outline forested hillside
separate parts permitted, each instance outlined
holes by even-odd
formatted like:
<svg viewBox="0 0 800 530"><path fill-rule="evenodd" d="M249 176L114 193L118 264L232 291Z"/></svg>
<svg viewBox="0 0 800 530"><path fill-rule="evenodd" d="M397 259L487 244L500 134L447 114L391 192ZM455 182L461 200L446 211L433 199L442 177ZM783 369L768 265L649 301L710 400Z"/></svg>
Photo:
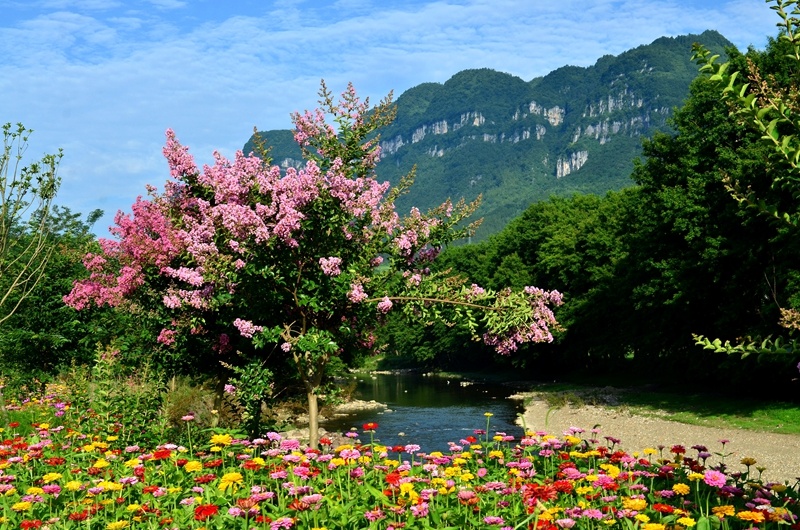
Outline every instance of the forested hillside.
<svg viewBox="0 0 800 530"><path fill-rule="evenodd" d="M667 120L675 108L682 104L698 69L690 60L692 43L699 42L718 53L732 44L717 32L709 31L702 34L660 39L616 56L603 56L591 67L564 66L542 77L528 81L486 68L459 72L443 84L425 83L405 91L397 100L396 121L381 131L382 156L377 175L395 184L416 165L417 176L414 188L397 202L402 212L415 205L424 211L448 198L472 200L482 194L484 202L476 215L485 219L476 236L476 241L497 232L532 203L555 194L565 196L576 192L601 194L633 185L630 176L634 160L641 152L641 141L655 132L668 129ZM302 156L289 131L269 131L262 133L275 162L285 167L300 165ZM243 149L249 153L254 147L252 139Z"/></svg>
<svg viewBox="0 0 800 530"><path fill-rule="evenodd" d="M795 225L762 213L763 206L731 197L730 181L795 215L797 206L791 186L777 187L788 167L752 125L737 118L721 98L721 87L702 75L691 84L691 96L669 121L674 133L658 132L644 142L643 160L636 163L631 176L635 186L601 196L580 195L537 202L486 242L448 249L436 263L437 267L461 271L475 282L497 288L501 286L543 285L563 291L566 302L557 315L566 329L557 337L555 349L533 346L520 357L541 371L587 369L594 373L628 370L660 380L685 378L741 388L755 381L770 381L772 395L797 395L797 354L753 354L745 359L700 349L692 335L761 342L759 337L786 335L787 330L779 325L780 309L800 306L800 247ZM395 326L386 334L393 351L433 366L452 362L453 346L465 341L446 329L420 330ZM747 59L786 84L792 81L786 41L772 41L766 53L734 54L732 65L744 70ZM473 347L473 359L487 359L480 346ZM462 349L459 364L466 360Z"/></svg>

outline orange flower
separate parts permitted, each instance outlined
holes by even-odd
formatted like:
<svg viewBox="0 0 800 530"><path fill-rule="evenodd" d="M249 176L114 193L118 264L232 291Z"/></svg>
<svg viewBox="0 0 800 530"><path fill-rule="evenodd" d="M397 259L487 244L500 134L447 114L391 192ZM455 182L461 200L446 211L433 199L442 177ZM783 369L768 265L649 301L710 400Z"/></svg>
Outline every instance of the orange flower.
<svg viewBox="0 0 800 530"><path fill-rule="evenodd" d="M754 523L762 523L765 519L764 514L760 512L754 511L741 511L736 514L736 517L742 520L747 521Z"/></svg>

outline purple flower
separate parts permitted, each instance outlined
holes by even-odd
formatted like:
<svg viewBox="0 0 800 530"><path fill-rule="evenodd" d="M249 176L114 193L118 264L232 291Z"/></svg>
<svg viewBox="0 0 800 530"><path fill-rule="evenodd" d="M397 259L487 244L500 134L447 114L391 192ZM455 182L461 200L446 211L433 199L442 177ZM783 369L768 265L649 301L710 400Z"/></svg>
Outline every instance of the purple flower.
<svg viewBox="0 0 800 530"><path fill-rule="evenodd" d="M503 518L498 516L488 516L484 517L484 523L488 525L497 525L499 526L504 524L505 522Z"/></svg>
<svg viewBox="0 0 800 530"><path fill-rule="evenodd" d="M227 384L225 385L224 386L224 392L230 394L231 394L235 393L236 389L235 385Z"/></svg>

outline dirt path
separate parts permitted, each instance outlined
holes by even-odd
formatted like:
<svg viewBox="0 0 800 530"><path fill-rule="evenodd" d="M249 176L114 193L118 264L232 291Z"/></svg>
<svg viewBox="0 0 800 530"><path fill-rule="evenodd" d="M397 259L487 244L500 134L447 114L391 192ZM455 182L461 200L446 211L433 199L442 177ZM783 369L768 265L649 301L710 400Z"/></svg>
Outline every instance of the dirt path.
<svg viewBox="0 0 800 530"><path fill-rule="evenodd" d="M596 426L601 430L597 438L604 442L604 436L611 436L621 441L619 447L629 452L636 452L648 447L666 446L665 454L672 445L681 444L687 448L687 455L694 456L697 452L689 448L694 445L705 445L712 454L723 452L719 440L728 439L724 452L729 471L742 471L746 468L740 462L742 458L751 457L757 460L756 466L765 467L762 477L764 481L780 482L789 481L793 485L800 476L800 435L792 435L765 433L736 429L722 429L691 425L636 415L616 408L589 405L554 409L544 401L534 400L525 408L524 423L529 430L546 432L560 437L570 427L581 428L588 432ZM719 456L715 455L708 462L719 462Z"/></svg>

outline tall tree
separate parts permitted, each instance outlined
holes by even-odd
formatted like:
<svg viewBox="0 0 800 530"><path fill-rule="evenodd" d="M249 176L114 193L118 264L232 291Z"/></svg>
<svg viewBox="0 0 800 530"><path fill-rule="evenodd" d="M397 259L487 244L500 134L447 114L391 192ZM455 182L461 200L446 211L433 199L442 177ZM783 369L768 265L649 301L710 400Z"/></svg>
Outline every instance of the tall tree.
<svg viewBox="0 0 800 530"><path fill-rule="evenodd" d="M309 408L311 445L317 445L317 397L329 364L373 343L371 331L394 306L402 306L404 314L422 323L440 321L463 328L507 355L521 343L553 340L550 328L557 325L550 306L562 303L560 294L529 286L517 291L484 289L443 273L431 273L428 266L444 245L473 231L473 225L462 225L477 204L445 203L424 215L414 207L403 219L395 212L394 201L411 184L411 175L394 189L377 181L374 169L381 153L375 131L393 118L395 112L389 97L373 108L359 99L351 85L336 102L323 84L320 92L322 109L293 116L296 137L307 163L302 169L282 171L264 160L239 153L232 162L217 154L215 165L200 172L188 152L169 130L164 151L173 177L161 195L150 189L151 200L137 200L132 216L118 215L114 231L120 241L101 241L103 252L88 257L89 279L77 283L65 301L78 309L94 303L132 307L144 305L159 313L165 325L157 339L164 345L174 344L183 335L208 333L207 324L222 325L223 332L213 337L217 351L223 355L230 350L233 336L256 347L242 376L261 370L262 379L238 378L251 402L254 415L267 389L271 373L264 365L268 356L285 356L305 389ZM337 128L325 121L331 115Z"/></svg>
<svg viewBox="0 0 800 530"><path fill-rule="evenodd" d="M19 123L14 129L9 122L3 126L4 145L0 158L0 325L9 318L28 294L33 291L41 279L53 247L47 244L49 212L60 184L60 178L56 172L63 153L44 155L42 159L25 165L24 159L31 131ZM22 237L26 232L33 237Z"/></svg>
<svg viewBox="0 0 800 530"><path fill-rule="evenodd" d="M729 116L758 135L763 145L768 147L765 158L768 162L767 169L759 178L749 179L737 174L723 174L726 188L737 202L779 221L786 236L784 240L786 247L796 246L797 229L800 224L800 203L798 192L800 181L800 100L796 83L800 74L800 6L797 1L767 0L775 4L771 8L778 14L780 33L777 39L770 39L767 51L763 54L749 54L746 62L729 61L722 63L717 62L718 57L702 46L695 45L695 58L711 83L715 83L721 91L721 98L728 106ZM785 345L780 339L739 339L733 342L709 339L702 335L697 335L697 343L707 348L730 353L741 353L743 357L755 352L798 352L796 340ZM780 301L781 325L793 332L800 330L800 295L797 288L800 281L796 272L793 279L795 292Z"/></svg>

